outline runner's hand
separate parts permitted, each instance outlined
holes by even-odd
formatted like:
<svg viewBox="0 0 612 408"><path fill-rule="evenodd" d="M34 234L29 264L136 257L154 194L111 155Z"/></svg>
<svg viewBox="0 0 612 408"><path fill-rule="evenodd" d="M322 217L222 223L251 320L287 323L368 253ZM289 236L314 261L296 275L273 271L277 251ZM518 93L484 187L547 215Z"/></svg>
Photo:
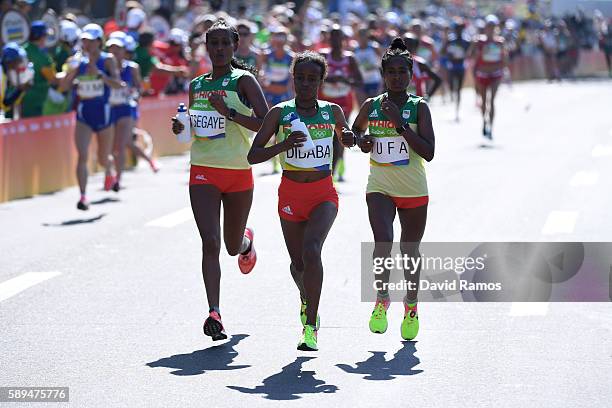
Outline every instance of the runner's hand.
<svg viewBox="0 0 612 408"><path fill-rule="evenodd" d="M183 131L184 129L184 125L178 120L176 116L171 118L172 122L172 130L175 135L177 135Z"/></svg>
<svg viewBox="0 0 612 408"><path fill-rule="evenodd" d="M358 145L363 153L370 153L373 147L374 140L372 136L370 135L363 135L358 141Z"/></svg>
<svg viewBox="0 0 612 408"><path fill-rule="evenodd" d="M224 116L228 116L229 112L229 109L224 100L222 96L218 94L213 94L208 99L212 107L219 113Z"/></svg>
<svg viewBox="0 0 612 408"><path fill-rule="evenodd" d="M385 95L382 100L381 105L383 113L393 124L397 127L403 126L403 120L399 109L395 103L389 99L387 95Z"/></svg>
<svg viewBox="0 0 612 408"><path fill-rule="evenodd" d="M351 147L355 145L355 143L356 139L354 134L351 130L347 128L342 128L341 142L344 147Z"/></svg>
<svg viewBox="0 0 612 408"><path fill-rule="evenodd" d="M302 147L306 141L307 137L304 133L300 131L295 131L297 132L292 132L282 143L284 144L285 150L289 150L295 147Z"/></svg>

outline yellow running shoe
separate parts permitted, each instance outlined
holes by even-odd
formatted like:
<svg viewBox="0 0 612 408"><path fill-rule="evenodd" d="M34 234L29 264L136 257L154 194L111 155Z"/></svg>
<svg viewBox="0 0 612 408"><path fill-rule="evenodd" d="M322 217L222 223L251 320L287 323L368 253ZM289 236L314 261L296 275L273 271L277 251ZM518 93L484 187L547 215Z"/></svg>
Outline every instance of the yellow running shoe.
<svg viewBox="0 0 612 408"><path fill-rule="evenodd" d="M374 309L370 318L369 325L371 332L376 333L382 333L386 332L388 325L387 317L386 313L390 305L390 301L389 297L382 298L378 297Z"/></svg>
<svg viewBox="0 0 612 408"><path fill-rule="evenodd" d="M413 340L417 336L419 329L419 320L418 316L417 303L408 304L404 301L405 313L404 318L401 325L401 335L404 340Z"/></svg>
<svg viewBox="0 0 612 408"><path fill-rule="evenodd" d="M317 331L315 327L311 325L305 325L303 329L303 333L300 341L297 347L298 350L307 351L318 351L317 344Z"/></svg>

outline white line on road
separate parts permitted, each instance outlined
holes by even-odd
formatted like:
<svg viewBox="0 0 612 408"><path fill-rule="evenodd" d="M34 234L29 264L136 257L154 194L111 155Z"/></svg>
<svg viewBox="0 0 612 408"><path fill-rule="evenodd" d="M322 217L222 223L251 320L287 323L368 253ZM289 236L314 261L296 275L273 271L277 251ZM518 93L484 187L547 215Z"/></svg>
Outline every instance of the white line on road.
<svg viewBox="0 0 612 408"><path fill-rule="evenodd" d="M578 211L553 211L549 214L544 226L542 230L542 235L569 234L573 232L577 219L578 215Z"/></svg>
<svg viewBox="0 0 612 408"><path fill-rule="evenodd" d="M37 284L62 274L59 272L28 272L4 282L0 283L0 302L9 298Z"/></svg>
<svg viewBox="0 0 612 408"><path fill-rule="evenodd" d="M182 209L161 217L153 220L144 225L150 227L154 227L171 228L188 221L194 218L190 207L186 207Z"/></svg>
<svg viewBox="0 0 612 408"><path fill-rule="evenodd" d="M599 177L599 173L594 171L580 171L575 173L570 181L570 185L574 187L594 185L598 183Z"/></svg>
<svg viewBox="0 0 612 408"><path fill-rule="evenodd" d="M548 312L549 306L549 302L513 302L510 309L509 316L545 316Z"/></svg>
<svg viewBox="0 0 612 408"><path fill-rule="evenodd" d="M603 157L612 156L612 145L605 145L597 144L593 149L591 153L592 157Z"/></svg>

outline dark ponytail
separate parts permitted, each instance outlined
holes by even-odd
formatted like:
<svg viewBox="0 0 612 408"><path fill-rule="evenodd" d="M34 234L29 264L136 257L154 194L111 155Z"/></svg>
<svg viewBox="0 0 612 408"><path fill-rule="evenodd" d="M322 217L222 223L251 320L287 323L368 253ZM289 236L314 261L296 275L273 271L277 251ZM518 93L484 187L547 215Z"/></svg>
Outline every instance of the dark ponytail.
<svg viewBox="0 0 612 408"><path fill-rule="evenodd" d="M398 56L403 57L406 61L408 65L410 72L412 72L413 62L412 54L408 50L406 45L401 37L395 37L383 55L381 64L382 66L382 70L384 71L386 65L390 58Z"/></svg>
<svg viewBox="0 0 612 408"><path fill-rule="evenodd" d="M229 32L231 37L234 44L238 44L240 39L239 34L236 28L232 25L226 22L226 19L220 18L206 31L205 38L206 42L208 42L208 33L215 31L225 31ZM234 68L245 70L255 75L258 75L257 68L240 60L233 56L231 62L231 66Z"/></svg>

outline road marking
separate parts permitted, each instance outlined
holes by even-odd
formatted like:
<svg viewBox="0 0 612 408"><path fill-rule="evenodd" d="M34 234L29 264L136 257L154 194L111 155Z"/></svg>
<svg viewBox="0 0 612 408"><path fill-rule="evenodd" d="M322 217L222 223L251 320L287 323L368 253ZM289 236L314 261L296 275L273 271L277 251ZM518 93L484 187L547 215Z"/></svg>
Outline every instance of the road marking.
<svg viewBox="0 0 612 408"><path fill-rule="evenodd" d="M62 274L59 272L28 272L4 282L0 283L0 302L9 298L35 285Z"/></svg>
<svg viewBox="0 0 612 408"><path fill-rule="evenodd" d="M509 316L544 316L548 313L549 307L549 302L513 302L510 309Z"/></svg>
<svg viewBox="0 0 612 408"><path fill-rule="evenodd" d="M597 144L593 149L591 153L592 157L601 157L612 156L612 145L605 145Z"/></svg>
<svg viewBox="0 0 612 408"><path fill-rule="evenodd" d="M190 207L186 207L182 209L161 217L153 220L144 225L150 227L154 227L171 228L188 221L194 218Z"/></svg>
<svg viewBox="0 0 612 408"><path fill-rule="evenodd" d="M542 235L569 234L573 232L577 219L578 215L578 211L553 211L549 214L544 226L542 230Z"/></svg>
<svg viewBox="0 0 612 408"><path fill-rule="evenodd" d="M575 173L570 181L570 185L574 187L594 185L598 183L599 177L599 173L594 171L580 171Z"/></svg>

